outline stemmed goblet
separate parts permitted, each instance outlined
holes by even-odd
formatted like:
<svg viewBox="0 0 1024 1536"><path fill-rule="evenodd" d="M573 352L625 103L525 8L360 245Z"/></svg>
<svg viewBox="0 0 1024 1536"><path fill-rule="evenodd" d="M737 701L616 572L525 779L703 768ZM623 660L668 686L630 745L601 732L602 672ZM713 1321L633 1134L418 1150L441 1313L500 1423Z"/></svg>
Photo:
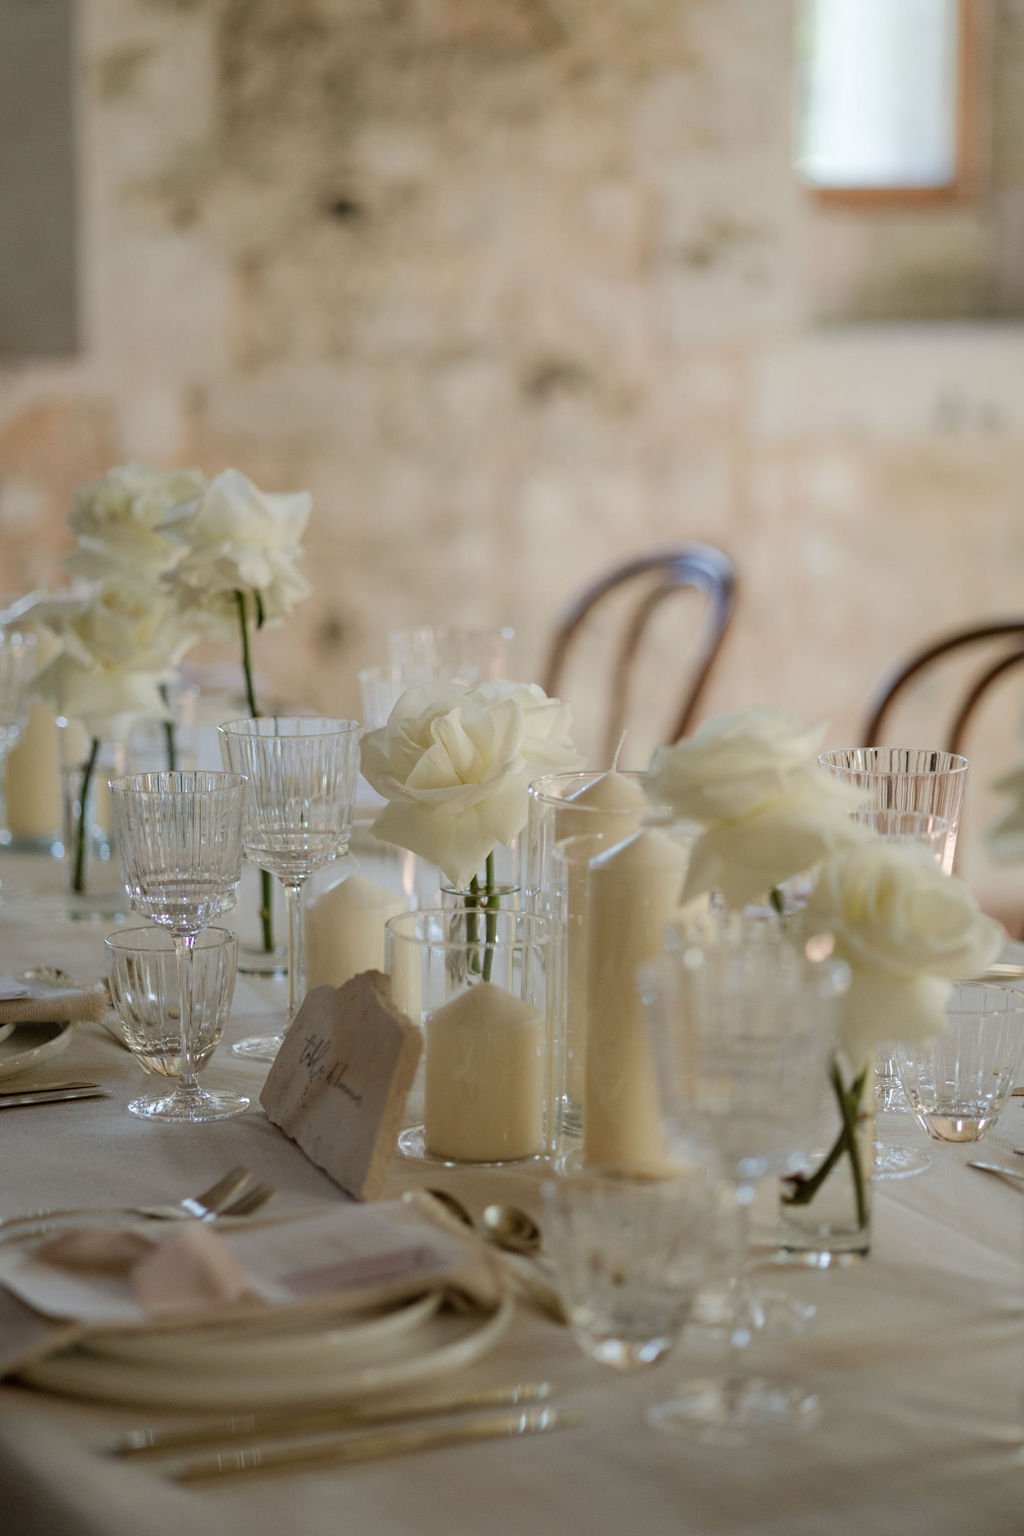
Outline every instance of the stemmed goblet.
<svg viewBox="0 0 1024 1536"><path fill-rule="evenodd" d="M347 851L358 779L360 724L355 720L312 716L242 718L219 726L224 766L248 778L244 832L245 854L252 862L279 878L286 891L288 919L288 1024L292 1020L304 994L304 916L300 888L315 869ZM283 1033L251 1037L235 1044L234 1052L252 1059L272 1061L283 1040Z"/></svg>
<svg viewBox="0 0 1024 1536"><path fill-rule="evenodd" d="M853 813L853 818L887 841L915 842L927 848L947 875L952 873L969 766L967 757L934 749L872 747L837 749L818 754L819 767L864 792L864 805ZM873 1176L878 1179L904 1178L926 1171L932 1160L917 1148L875 1139ZM880 1112L911 1112L901 1088L892 1049L880 1053L875 1079L875 1105Z"/></svg>
<svg viewBox="0 0 1024 1536"><path fill-rule="evenodd" d="M149 1117L188 1122L218 1121L248 1109L248 1097L206 1090L198 1087L193 1020L193 953L197 937L218 915L234 906L241 871L245 778L220 771L142 773L112 780L110 786L115 828L121 853L126 887L134 910L169 930L175 950L179 986L180 1070L173 1092L165 1097L134 1102L132 1112Z"/></svg>
<svg viewBox="0 0 1024 1536"><path fill-rule="evenodd" d="M790 931L775 918L722 911L671 934L669 950L640 967L640 987L647 1012L657 1072L663 1122L670 1151L691 1152L695 1136L705 1144L733 1198L737 1253L727 1369L717 1376L682 1384L673 1398L649 1410L648 1419L657 1428L729 1445L764 1433L787 1433L813 1423L818 1401L798 1383L753 1376L741 1369L742 1351L755 1333L756 1299L747 1296L748 1215L760 1179L794 1170L813 1139L836 1040L839 1002L850 978L846 965L819 953L815 940Z"/></svg>

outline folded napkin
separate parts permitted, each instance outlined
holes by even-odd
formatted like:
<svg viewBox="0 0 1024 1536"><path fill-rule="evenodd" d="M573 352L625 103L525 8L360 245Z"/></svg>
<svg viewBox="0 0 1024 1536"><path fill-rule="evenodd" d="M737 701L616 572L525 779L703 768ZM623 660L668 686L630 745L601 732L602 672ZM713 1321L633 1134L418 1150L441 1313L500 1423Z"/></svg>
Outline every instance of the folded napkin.
<svg viewBox="0 0 1024 1536"><path fill-rule="evenodd" d="M96 990L73 986L57 986L36 980L25 983L11 983L0 988L0 1025L27 1023L72 1022L100 1022L107 1013L110 1004L105 990L101 987ZM16 997L8 994L16 988L21 988Z"/></svg>
<svg viewBox="0 0 1024 1536"><path fill-rule="evenodd" d="M494 1257L472 1234L449 1230L445 1220L434 1220L433 1200L423 1200L385 1202L375 1205L335 1205L307 1214L215 1229L202 1223L114 1227L84 1227L35 1241L0 1246L0 1284L33 1310L62 1325L0 1360L0 1376L15 1374L28 1361L81 1341L93 1331L215 1327L234 1321L280 1326L292 1320L370 1310L438 1290L455 1305L492 1312L505 1294L501 1270Z"/></svg>

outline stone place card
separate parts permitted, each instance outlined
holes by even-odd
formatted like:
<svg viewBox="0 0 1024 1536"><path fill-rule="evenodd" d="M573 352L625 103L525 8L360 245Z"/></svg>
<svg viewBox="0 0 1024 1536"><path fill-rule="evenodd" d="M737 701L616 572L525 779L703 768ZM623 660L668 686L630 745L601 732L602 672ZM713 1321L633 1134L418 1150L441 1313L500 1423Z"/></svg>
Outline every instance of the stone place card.
<svg viewBox="0 0 1024 1536"><path fill-rule="evenodd" d="M382 1191L422 1047L421 1030L390 1002L388 978L378 970L361 972L341 987L321 986L309 990L269 1071L260 1099L268 1117L344 1190L358 1199L373 1200Z"/></svg>

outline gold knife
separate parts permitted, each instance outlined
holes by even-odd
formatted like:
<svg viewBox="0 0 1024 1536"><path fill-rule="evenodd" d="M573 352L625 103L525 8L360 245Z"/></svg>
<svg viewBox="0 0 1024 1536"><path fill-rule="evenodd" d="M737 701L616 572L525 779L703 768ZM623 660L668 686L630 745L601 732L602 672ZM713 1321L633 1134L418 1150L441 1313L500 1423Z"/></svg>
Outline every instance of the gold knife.
<svg viewBox="0 0 1024 1536"><path fill-rule="evenodd" d="M42 1090L30 1091L17 1094L0 1094L0 1109L105 1097L111 1096L107 1090L95 1086L93 1087L46 1091Z"/></svg>
<svg viewBox="0 0 1024 1536"><path fill-rule="evenodd" d="M184 1463L171 1474L180 1483L196 1483L259 1472L311 1469L334 1464L347 1464L439 1447L498 1438L513 1438L581 1424L581 1416L548 1407L484 1414L443 1425L415 1425L370 1432L314 1445L246 1449Z"/></svg>
<svg viewBox="0 0 1024 1536"><path fill-rule="evenodd" d="M497 1386L455 1396L427 1398L418 1402L368 1407L351 1404L320 1410L294 1413L271 1410L231 1416L181 1428L145 1428L130 1432L112 1444L111 1453L123 1457L157 1455L254 1439L267 1439L373 1427L445 1414L539 1402L549 1397L554 1389L549 1382Z"/></svg>

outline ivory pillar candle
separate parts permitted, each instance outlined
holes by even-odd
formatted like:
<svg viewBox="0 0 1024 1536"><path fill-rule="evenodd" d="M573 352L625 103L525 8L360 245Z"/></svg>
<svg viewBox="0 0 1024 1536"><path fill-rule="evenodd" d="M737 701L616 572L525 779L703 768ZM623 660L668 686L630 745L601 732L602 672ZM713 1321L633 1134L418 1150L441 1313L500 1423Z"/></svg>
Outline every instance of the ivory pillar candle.
<svg viewBox="0 0 1024 1536"><path fill-rule="evenodd" d="M40 700L31 703L23 736L8 754L5 763L5 812L7 829L14 838L35 839L54 838L60 835L62 821L59 738L55 716Z"/></svg>
<svg viewBox="0 0 1024 1536"><path fill-rule="evenodd" d="M385 923L405 910L403 901L397 894L354 871L310 902L306 909L306 980L308 988L322 985L341 986L354 976L369 970L383 971L385 967Z"/></svg>
<svg viewBox="0 0 1024 1536"><path fill-rule="evenodd" d="M639 779L610 770L570 791L554 812L555 846L570 837L606 838L618 842L639 830L650 803ZM564 1033L562 1043L564 1070L563 1091L570 1105L578 1105L584 1096L586 1013L585 906L587 871L574 863L568 868L566 897Z"/></svg>
<svg viewBox="0 0 1024 1536"><path fill-rule="evenodd" d="M488 981L470 987L426 1016L425 1133L427 1149L435 1155L468 1162L502 1161L535 1155L542 1148L545 1035L544 1018L534 1007Z"/></svg>
<svg viewBox="0 0 1024 1536"><path fill-rule="evenodd" d="M645 1013L639 995L635 972L641 962L663 951L665 927L678 913L688 854L664 833L651 829L639 832L595 856L589 863L587 895L586 979L587 1019L585 1073L584 1162L639 1173L663 1171L667 1160Z"/></svg>

